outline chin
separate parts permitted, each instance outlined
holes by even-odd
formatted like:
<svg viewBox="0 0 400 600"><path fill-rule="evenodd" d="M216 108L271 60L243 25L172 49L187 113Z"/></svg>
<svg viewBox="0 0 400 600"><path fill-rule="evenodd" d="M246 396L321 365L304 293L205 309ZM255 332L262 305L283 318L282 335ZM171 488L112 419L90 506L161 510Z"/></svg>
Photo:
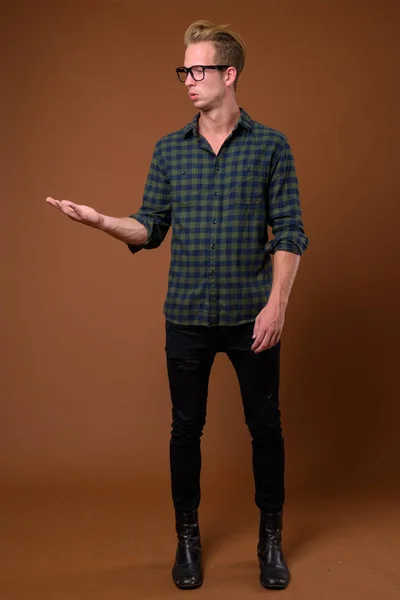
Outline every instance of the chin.
<svg viewBox="0 0 400 600"><path fill-rule="evenodd" d="M194 102L194 106L198 109L202 110L203 111L207 111L211 109L210 103L207 103L207 101L199 99Z"/></svg>

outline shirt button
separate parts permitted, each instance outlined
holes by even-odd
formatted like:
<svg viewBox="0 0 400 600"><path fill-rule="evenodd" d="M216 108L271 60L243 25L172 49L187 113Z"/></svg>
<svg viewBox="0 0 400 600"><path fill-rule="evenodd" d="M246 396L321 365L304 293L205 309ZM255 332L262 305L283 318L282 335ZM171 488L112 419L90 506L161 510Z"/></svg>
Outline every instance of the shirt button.
<svg viewBox="0 0 400 600"><path fill-rule="evenodd" d="M214 218L213 223L216 224L217 222L216 218L215 220Z"/></svg>
<svg viewBox="0 0 400 600"><path fill-rule="evenodd" d="M213 243L211 247L213 250L216 249L216 245L214 244Z"/></svg>
<svg viewBox="0 0 400 600"><path fill-rule="evenodd" d="M220 167L218 165L216 168L217 171L220 171Z"/></svg>
<svg viewBox="0 0 400 600"><path fill-rule="evenodd" d="M184 174L185 174L185 170L182 170L181 173Z"/></svg>
<svg viewBox="0 0 400 600"><path fill-rule="evenodd" d="M211 270L210 273L211 276L214 276L215 275L215 271L213 270Z"/></svg>
<svg viewBox="0 0 400 600"><path fill-rule="evenodd" d="M214 194L216 196L218 196L218 191L215 191Z"/></svg>
<svg viewBox="0 0 400 600"><path fill-rule="evenodd" d="M252 167L249 167L248 170L249 171L251 172L252 171Z"/></svg>

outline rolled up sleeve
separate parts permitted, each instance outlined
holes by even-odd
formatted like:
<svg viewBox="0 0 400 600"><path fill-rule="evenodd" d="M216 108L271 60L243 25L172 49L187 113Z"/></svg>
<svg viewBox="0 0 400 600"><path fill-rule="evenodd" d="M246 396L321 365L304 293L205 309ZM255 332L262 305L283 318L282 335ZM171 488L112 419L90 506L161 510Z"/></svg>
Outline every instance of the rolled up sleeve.
<svg viewBox="0 0 400 600"><path fill-rule="evenodd" d="M160 246L167 234L171 224L170 183L167 173L165 162L163 159L158 143L154 150L151 164L145 186L143 197L142 205L136 213L129 215L140 223L146 228L148 235L147 243L139 245L127 244L130 251L135 253L143 249L153 249Z"/></svg>
<svg viewBox="0 0 400 600"><path fill-rule="evenodd" d="M271 171L268 189L268 200L267 215L268 225L272 228L273 238L266 243L265 250L272 255L277 251L281 250L293 253L301 256L307 248L309 243L308 237L305 235L300 204L298 181L295 169L293 156L287 139L283 135L283 142L280 148L277 148Z"/></svg>

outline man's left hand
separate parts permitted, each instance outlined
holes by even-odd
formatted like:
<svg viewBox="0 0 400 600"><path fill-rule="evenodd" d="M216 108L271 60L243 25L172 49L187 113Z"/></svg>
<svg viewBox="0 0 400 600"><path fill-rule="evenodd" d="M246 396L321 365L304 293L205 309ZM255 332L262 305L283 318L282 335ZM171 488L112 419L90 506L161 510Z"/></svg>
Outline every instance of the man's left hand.
<svg viewBox="0 0 400 600"><path fill-rule="evenodd" d="M285 315L285 310L277 304L273 304L269 302L261 311L256 318L253 334L254 342L251 348L256 354L274 346L279 342L284 323Z"/></svg>

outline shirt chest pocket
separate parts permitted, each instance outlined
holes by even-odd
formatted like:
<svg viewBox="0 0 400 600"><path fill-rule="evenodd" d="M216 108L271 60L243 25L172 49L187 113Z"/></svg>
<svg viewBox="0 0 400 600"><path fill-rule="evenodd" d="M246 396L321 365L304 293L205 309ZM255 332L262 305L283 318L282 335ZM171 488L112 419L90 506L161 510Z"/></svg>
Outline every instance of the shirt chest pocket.
<svg viewBox="0 0 400 600"><path fill-rule="evenodd" d="M171 180L171 204L174 209L193 207L199 203L202 195L202 177L201 170L195 167L189 167L173 169Z"/></svg>
<svg viewBox="0 0 400 600"><path fill-rule="evenodd" d="M259 204L266 200L266 179L264 169L258 165L245 164L240 166L239 167L232 183L229 196L230 201L236 204Z"/></svg>

